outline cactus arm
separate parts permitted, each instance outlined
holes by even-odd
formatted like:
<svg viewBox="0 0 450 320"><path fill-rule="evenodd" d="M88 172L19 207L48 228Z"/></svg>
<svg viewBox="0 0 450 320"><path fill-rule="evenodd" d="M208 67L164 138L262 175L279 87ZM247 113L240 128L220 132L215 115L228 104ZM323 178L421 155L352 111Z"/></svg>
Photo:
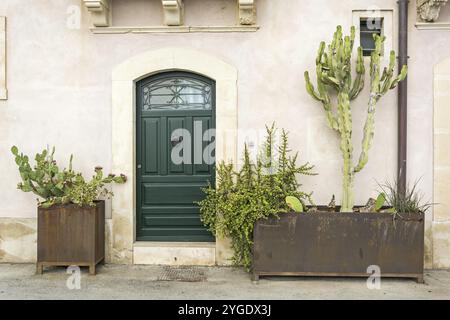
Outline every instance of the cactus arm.
<svg viewBox="0 0 450 320"><path fill-rule="evenodd" d="M352 41L350 37L346 36L344 39L342 51L343 55L340 62L341 65L340 70L340 74L339 78L340 78L341 85L345 86L345 88L350 88L352 83L351 61L352 47Z"/></svg>
<svg viewBox="0 0 450 320"><path fill-rule="evenodd" d="M305 71L304 76L306 85L306 89L309 94L316 100L320 102L323 102L323 98L320 95L315 89L314 85L311 83L308 71Z"/></svg>
<svg viewBox="0 0 450 320"><path fill-rule="evenodd" d="M374 136L374 125L376 104L381 96L382 87L381 80L389 76L389 71L384 70L383 75L380 80L380 58L384 37L375 36L375 49L372 53L370 71L371 85L371 89L368 106L366 119L363 134L362 147L358 163L353 170L355 173L359 172L364 168L368 161L368 156ZM383 82L386 83L387 79Z"/></svg>
<svg viewBox="0 0 450 320"><path fill-rule="evenodd" d="M318 52L317 53L316 62L316 66L318 66L322 64L322 61L325 56L324 57L325 51L325 49L326 45L324 41L322 41L319 46Z"/></svg>
<svg viewBox="0 0 450 320"><path fill-rule="evenodd" d="M391 82L390 89L395 89L399 82L403 81L407 76L408 69L407 65L403 65L402 69L399 75Z"/></svg>
<svg viewBox="0 0 450 320"><path fill-rule="evenodd" d="M396 56L394 51L391 50L389 66L385 68L380 78L380 57L383 43L386 38L375 35L375 42L376 46L375 50L372 54L371 63L371 91L369 99L366 121L364 127L364 131L362 143L362 148L358 163L354 169L355 173L359 172L364 168L368 161L368 155L373 141L375 126L374 124L375 120L375 112L378 101L391 89L395 88L398 83L406 78L407 70L406 66L403 67L400 73L397 77L394 77L395 63Z"/></svg>
<svg viewBox="0 0 450 320"><path fill-rule="evenodd" d="M318 81L318 86L322 92L322 94L316 91L310 80L308 72L305 72L305 79L307 92L316 100L322 103L324 109L326 113L328 124L333 130L338 130L338 126L336 118L334 114L333 114L331 102L328 93L323 88L323 84L320 84L320 81Z"/></svg>
<svg viewBox="0 0 450 320"><path fill-rule="evenodd" d="M350 30L351 35L350 33L351 46L351 50L350 55L353 49L356 36L356 30L355 26L352 26Z"/></svg>
<svg viewBox="0 0 450 320"><path fill-rule="evenodd" d="M317 92L310 79L309 73L307 70L304 74L307 92L317 101L321 102L326 113L328 124L333 130L338 130L337 120L334 114L333 114L331 102L327 88L326 89L327 83L323 81L326 80L326 72L328 69L327 64L328 56L324 53L325 49L325 42L321 42L316 59L317 85ZM327 81L331 85L336 85L336 82Z"/></svg>
<svg viewBox="0 0 450 320"><path fill-rule="evenodd" d="M394 51L391 51L390 56L390 62L388 67L384 69L383 74L380 80L381 89L380 90L380 94L385 95L383 94L387 93L391 86L393 81L394 81L393 77L395 66L395 62L396 56Z"/></svg>
<svg viewBox="0 0 450 320"><path fill-rule="evenodd" d="M357 98L363 89L365 84L365 68L364 63L363 52L362 47L358 47L358 52L356 68L356 72L357 74L351 90L350 93L350 99L353 100Z"/></svg>
<svg viewBox="0 0 450 320"><path fill-rule="evenodd" d="M371 147L374 135L374 131L375 127L374 125L375 117L375 106L377 101L375 96L371 96L368 109L368 113L366 119L364 127L364 131L362 143L362 148L358 163L355 167L354 170L355 173L360 172L364 168L368 161L368 157L369 151Z"/></svg>

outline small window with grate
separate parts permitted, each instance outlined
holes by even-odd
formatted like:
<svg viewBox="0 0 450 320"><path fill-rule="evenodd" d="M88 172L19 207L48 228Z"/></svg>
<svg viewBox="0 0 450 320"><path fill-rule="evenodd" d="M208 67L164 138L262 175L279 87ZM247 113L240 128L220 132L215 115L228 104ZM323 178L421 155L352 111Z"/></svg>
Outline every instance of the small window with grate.
<svg viewBox="0 0 450 320"><path fill-rule="evenodd" d="M375 49L375 42L373 36L375 35L373 34L382 35L383 31L383 18L360 18L360 43L363 49L363 56L370 56Z"/></svg>

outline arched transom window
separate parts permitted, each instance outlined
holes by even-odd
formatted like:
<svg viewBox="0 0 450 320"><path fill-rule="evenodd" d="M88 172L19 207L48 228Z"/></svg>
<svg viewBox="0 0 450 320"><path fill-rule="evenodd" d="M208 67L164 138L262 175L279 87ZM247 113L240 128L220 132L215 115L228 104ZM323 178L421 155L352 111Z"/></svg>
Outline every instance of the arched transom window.
<svg viewBox="0 0 450 320"><path fill-rule="evenodd" d="M211 83L206 82L202 77L192 74L178 73L170 73L145 84L142 88L142 111L177 110L211 110L212 106L211 100L212 98L212 88Z"/></svg>

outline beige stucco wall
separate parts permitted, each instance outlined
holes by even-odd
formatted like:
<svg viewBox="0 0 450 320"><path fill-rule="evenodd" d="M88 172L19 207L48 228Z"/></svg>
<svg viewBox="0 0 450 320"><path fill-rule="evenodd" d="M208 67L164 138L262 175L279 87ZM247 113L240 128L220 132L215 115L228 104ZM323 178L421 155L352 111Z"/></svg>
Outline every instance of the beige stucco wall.
<svg viewBox="0 0 450 320"><path fill-rule="evenodd" d="M89 17L85 9L81 8L81 29L69 29L67 23L72 17L67 10L81 3L77 0L3 0L0 4L0 16L8 16L8 100L0 103L0 222L10 218L34 219L36 215L34 196L17 191L18 173L8 149L15 143L26 153L34 154L48 144L57 146L57 160L66 162L71 152L75 155L74 166L89 175L94 166L101 165L108 171L112 166L112 100L111 72L115 67L131 57L152 50L174 46L199 50L224 61L238 69L238 127L260 129L267 123L276 121L277 125L290 131L292 149L300 151L300 160L314 163L320 176L301 178L305 190L313 190L316 203L327 203L334 193L339 200L341 193L341 160L336 138L326 124L321 106L311 100L304 90L303 72L307 69L313 71L317 46L320 40L329 40L337 24L342 24L347 31L352 22L352 9L367 9L367 1L357 0L278 1L258 0L258 17L259 31L252 33L137 34L110 35L92 34L89 30ZM409 128L408 175L411 180L422 177L420 184L426 199L432 199L433 183L433 66L450 55L450 42L449 31L419 31L414 27L415 13L411 2L410 27ZM375 195L376 183L395 177L396 169L397 128L396 93L392 92L382 99L377 110L376 134L368 165L355 179L356 203L365 203L368 197ZM197 22L192 12L185 13L188 24L203 25L216 21L221 25L231 22L235 0L217 1L202 1L206 7ZM355 152L359 152L362 123L366 107L366 95L362 94L355 104L354 132ZM393 0L375 0L371 2L381 9L394 9L394 29L397 25L397 3ZM431 227L432 212L427 215L427 262L431 267L432 255ZM146 18L142 10L137 10L138 22L156 24L159 16L152 12ZM117 22L128 23L132 12L115 13ZM239 134L239 150L241 150L247 134ZM200 5L198 0L186 1L196 8ZM0 251L5 242L0 228ZM143 9L147 6L141 1L136 1ZM115 0L123 8L124 0ZM221 9L217 11L211 7L218 4ZM395 33L391 39L396 44Z"/></svg>

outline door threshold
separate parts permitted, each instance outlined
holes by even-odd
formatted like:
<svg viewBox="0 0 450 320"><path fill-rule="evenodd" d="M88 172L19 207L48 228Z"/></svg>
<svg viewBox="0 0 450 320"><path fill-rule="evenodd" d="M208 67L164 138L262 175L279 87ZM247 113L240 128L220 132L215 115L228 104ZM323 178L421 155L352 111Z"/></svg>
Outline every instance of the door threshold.
<svg viewBox="0 0 450 320"><path fill-rule="evenodd" d="M216 263L216 242L152 242L140 241L133 244L133 264L140 265L158 265L181 266L214 266Z"/></svg>

